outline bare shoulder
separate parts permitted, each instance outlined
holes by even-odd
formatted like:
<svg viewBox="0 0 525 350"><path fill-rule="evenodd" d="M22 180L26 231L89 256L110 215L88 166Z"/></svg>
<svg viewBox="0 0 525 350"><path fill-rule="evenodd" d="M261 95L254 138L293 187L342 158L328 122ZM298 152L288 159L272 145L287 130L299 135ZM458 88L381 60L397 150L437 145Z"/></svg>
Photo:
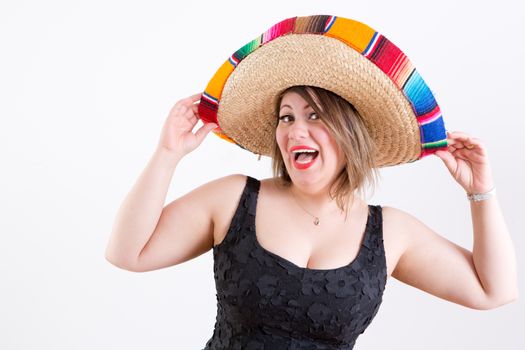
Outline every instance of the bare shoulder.
<svg viewBox="0 0 525 350"><path fill-rule="evenodd" d="M430 230L425 224L413 215L407 212L397 208L385 206L383 209L383 214L384 230L386 230L388 234L392 234L396 236L398 240L408 243L413 240L415 236L420 236L422 231Z"/></svg>
<svg viewBox="0 0 525 350"><path fill-rule="evenodd" d="M247 181L247 176L242 174L232 174L214 180L206 184L207 188L210 192L210 197L213 197L213 199L220 203L224 200L233 199L235 196L235 191L240 189L241 193Z"/></svg>
<svg viewBox="0 0 525 350"><path fill-rule="evenodd" d="M422 264L414 264L415 259L414 256L418 254L425 254L429 255L431 251L437 247L453 246L454 244L438 234L421 221L411 214L399 209L390 207L384 207L383 212L383 227L385 246L388 244L396 255L394 261L392 268L393 272L392 276L404 282L408 281L407 275L415 275L414 269Z"/></svg>
<svg viewBox="0 0 525 350"><path fill-rule="evenodd" d="M383 217L383 221L387 226L387 228L392 229L398 229L412 222L418 220L414 216L400 209L393 207L387 206L383 206L382 209Z"/></svg>
<svg viewBox="0 0 525 350"><path fill-rule="evenodd" d="M130 269L134 271L149 271L179 264L202 254L211 249L215 238L214 232L216 225L216 216L222 207L229 208L235 196L247 178L243 175L236 174L223 177L206 183L196 188L166 205L162 211L156 227L150 238L143 248L135 262Z"/></svg>
<svg viewBox="0 0 525 350"><path fill-rule="evenodd" d="M225 207L232 206L239 198L246 184L247 176L242 174L232 174L214 180L205 185L207 188L203 189L207 194L208 198L212 201L211 212L214 222L218 215L221 216L224 212Z"/></svg>
<svg viewBox="0 0 525 350"><path fill-rule="evenodd" d="M401 248L406 248L407 244L409 244L413 237L417 232L426 228L426 227L423 223L410 213L394 207L385 206L382 208L383 218L383 233L386 235L398 244L402 246Z"/></svg>

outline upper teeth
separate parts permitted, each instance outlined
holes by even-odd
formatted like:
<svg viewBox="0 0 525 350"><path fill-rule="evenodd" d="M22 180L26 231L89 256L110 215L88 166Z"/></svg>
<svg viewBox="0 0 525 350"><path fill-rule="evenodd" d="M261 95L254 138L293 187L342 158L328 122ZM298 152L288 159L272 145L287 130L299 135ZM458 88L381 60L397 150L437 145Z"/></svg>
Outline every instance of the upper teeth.
<svg viewBox="0 0 525 350"><path fill-rule="evenodd" d="M295 150L291 152L294 153L302 153L304 152L309 153L313 153L318 151L315 150L302 149L300 150Z"/></svg>

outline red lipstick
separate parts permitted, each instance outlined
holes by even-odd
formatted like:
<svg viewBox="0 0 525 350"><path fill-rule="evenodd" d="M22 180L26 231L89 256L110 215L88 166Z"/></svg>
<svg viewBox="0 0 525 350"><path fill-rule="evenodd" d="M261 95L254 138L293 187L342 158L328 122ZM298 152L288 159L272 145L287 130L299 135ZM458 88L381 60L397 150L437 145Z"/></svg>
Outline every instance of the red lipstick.
<svg viewBox="0 0 525 350"><path fill-rule="evenodd" d="M295 146L291 147L290 152L290 158L294 167L299 170L303 170L307 169L313 165L317 159L317 157L319 153L319 151L311 147L302 145L300 146ZM297 161L296 158L294 151L298 151L296 150L307 150L316 151L317 153L312 158L309 162L306 163Z"/></svg>

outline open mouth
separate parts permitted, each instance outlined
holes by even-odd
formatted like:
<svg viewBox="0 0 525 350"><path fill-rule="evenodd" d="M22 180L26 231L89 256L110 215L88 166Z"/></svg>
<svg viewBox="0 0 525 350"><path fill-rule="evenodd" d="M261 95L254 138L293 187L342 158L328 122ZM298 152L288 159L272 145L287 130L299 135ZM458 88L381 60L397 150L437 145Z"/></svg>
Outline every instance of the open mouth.
<svg viewBox="0 0 525 350"><path fill-rule="evenodd" d="M319 153L318 151L310 150L306 151L301 151L293 154L292 161L293 166L297 169L300 170L304 170L312 166L315 162L318 157Z"/></svg>
<svg viewBox="0 0 525 350"><path fill-rule="evenodd" d="M306 151L304 152L298 152L294 154L295 162L299 163L300 164L307 164L311 162L316 159L319 153L318 151Z"/></svg>

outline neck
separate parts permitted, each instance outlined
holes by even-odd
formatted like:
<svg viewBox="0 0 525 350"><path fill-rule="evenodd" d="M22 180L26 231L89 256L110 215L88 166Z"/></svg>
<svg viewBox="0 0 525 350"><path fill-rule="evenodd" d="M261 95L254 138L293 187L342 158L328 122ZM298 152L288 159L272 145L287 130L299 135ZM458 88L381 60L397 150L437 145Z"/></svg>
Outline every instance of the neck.
<svg viewBox="0 0 525 350"><path fill-rule="evenodd" d="M338 206L335 198L331 198L329 193L330 185L323 188L305 187L300 187L292 183L289 189L291 195L298 203L302 209L307 211L316 216L322 217L322 216L336 213L340 214L344 212ZM352 205L353 198L351 197L349 201L348 206Z"/></svg>

